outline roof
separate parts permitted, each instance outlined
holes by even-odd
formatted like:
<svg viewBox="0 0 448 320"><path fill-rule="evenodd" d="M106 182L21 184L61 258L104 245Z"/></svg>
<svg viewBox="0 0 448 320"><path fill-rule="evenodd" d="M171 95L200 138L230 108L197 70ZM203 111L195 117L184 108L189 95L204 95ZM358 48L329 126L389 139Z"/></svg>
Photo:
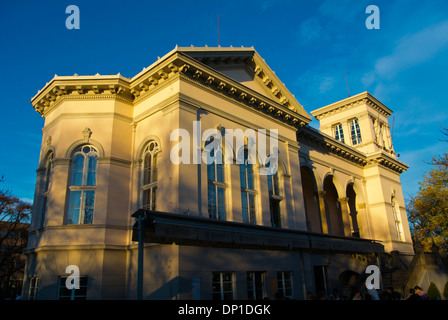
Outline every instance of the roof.
<svg viewBox="0 0 448 320"><path fill-rule="evenodd" d="M240 103L246 104L294 126L302 126L310 122L311 118L305 110L260 56L253 47L225 47L176 47L130 79L119 74L115 75L105 75L81 76L76 74L72 76L61 76L55 75L30 101L38 112L43 115L57 105L60 97L71 95L71 99L81 95L87 95L102 94L104 98L119 98L131 104L148 95L152 90L156 86L173 75L182 73L192 80L205 84L209 88L231 97ZM231 65L245 68L253 77L253 81L264 90L257 91L233 79L222 72L219 65Z"/></svg>

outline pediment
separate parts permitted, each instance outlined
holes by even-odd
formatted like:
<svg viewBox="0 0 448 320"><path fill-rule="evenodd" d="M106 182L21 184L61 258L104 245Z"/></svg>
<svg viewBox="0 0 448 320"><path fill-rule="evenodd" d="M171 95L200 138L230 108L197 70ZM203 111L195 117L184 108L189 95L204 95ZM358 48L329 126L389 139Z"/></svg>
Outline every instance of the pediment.
<svg viewBox="0 0 448 320"><path fill-rule="evenodd" d="M311 118L300 103L294 97L280 80L253 48L237 48L207 47L203 48L193 47L185 47L183 48L177 48L177 50L206 65L247 87L284 106L293 111L297 112L311 122Z"/></svg>

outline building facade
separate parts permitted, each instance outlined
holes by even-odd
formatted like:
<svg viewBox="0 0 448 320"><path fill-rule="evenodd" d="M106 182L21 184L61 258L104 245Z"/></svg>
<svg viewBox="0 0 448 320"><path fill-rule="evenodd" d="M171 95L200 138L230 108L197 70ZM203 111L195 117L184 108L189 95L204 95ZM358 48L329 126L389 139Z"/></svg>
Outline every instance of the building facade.
<svg viewBox="0 0 448 320"><path fill-rule="evenodd" d="M362 275L368 264L381 264L382 255L397 251L404 263L409 263L414 254L399 177L408 167L396 158L387 119L392 111L366 92L311 112L320 122L320 131L310 127L311 117L253 48L183 48L177 47L130 79L120 75L56 76L30 100L33 106L45 119L25 271L23 297L42 299L137 299L139 289L144 299L254 299L284 296L294 299L305 299L308 292L328 296L333 288L350 296L351 290L362 285ZM258 148L253 159L249 144L254 140L271 152L274 140L279 170L264 174L263 169L270 166L268 159ZM221 152L217 158L234 160L208 163L200 157L208 145L217 141ZM79 270L80 289L67 290L68 266L76 266ZM221 138L236 132L242 133L240 142ZM139 256L138 241L140 236L142 250ZM135 224L140 215L142 224Z"/></svg>

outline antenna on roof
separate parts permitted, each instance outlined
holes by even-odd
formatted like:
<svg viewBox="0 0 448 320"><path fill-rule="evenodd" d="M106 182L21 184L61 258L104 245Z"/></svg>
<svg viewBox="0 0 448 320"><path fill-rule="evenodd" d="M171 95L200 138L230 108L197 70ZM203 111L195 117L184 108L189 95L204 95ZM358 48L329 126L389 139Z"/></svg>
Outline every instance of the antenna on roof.
<svg viewBox="0 0 448 320"><path fill-rule="evenodd" d="M345 79L346 81L347 91L348 93L348 97L350 97L349 89L347 79L346 73L344 72Z"/></svg>

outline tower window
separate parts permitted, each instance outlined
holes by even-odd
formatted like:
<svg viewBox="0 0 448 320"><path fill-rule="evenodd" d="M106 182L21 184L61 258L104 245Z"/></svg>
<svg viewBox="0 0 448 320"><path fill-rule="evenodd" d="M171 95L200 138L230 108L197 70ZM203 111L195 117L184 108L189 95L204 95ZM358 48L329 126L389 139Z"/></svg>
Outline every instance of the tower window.
<svg viewBox="0 0 448 320"><path fill-rule="evenodd" d="M357 145L362 143L361 133L359 125L358 119L353 119L350 124L351 135L352 145Z"/></svg>
<svg viewBox="0 0 448 320"><path fill-rule="evenodd" d="M334 135L335 139L344 143L344 135L343 131L342 124L338 124L333 127Z"/></svg>

